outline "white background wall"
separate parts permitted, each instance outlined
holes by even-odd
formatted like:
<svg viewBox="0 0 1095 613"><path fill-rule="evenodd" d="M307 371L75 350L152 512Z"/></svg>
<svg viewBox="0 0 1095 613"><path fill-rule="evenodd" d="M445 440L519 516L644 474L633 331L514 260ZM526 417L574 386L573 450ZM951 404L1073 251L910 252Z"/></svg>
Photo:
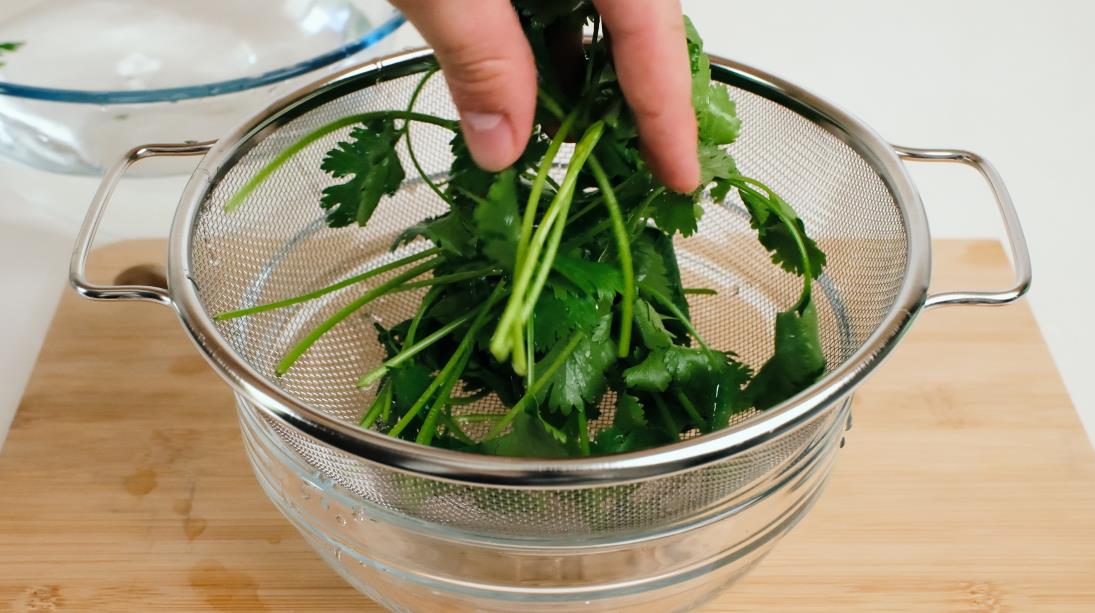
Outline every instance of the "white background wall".
<svg viewBox="0 0 1095 613"><path fill-rule="evenodd" d="M1095 52L1095 3L1082 0L752 0L684 0L685 11L693 17L711 52L751 64L808 88L865 120L890 141L912 146L968 148L983 154L997 165L1014 194L1033 251L1035 282L1030 301L1090 434L1095 434L1095 379L1086 372L1095 362L1087 351L1095 345L1095 331L1084 306L1095 303L1095 257L1086 253L1095 243L1088 234L1095 225L1095 193L1086 183L1095 179ZM0 284L7 289L0 298L0 441L21 393L60 292L72 236L96 185L94 180L41 173L0 160ZM986 187L972 170L942 166L912 167L937 237L995 237L1002 232ZM170 215L184 181L178 177L125 181L111 207L102 234L105 240L166 235ZM409 45L419 40L413 32L402 31L398 42Z"/></svg>
<svg viewBox="0 0 1095 613"><path fill-rule="evenodd" d="M1095 189L1095 33L1095 3L1084 0L773 0L755 1L683 0L684 9L697 24L711 52L751 64L788 79L831 100L866 121L890 141L911 146L968 148L995 162L1012 192L1031 245L1035 281L1029 300L1090 436L1095 440L1095 356L1095 329L1085 307L1095 304L1095 234ZM935 237L1003 236L988 193L981 179L970 169L915 165L911 169L922 193Z"/></svg>

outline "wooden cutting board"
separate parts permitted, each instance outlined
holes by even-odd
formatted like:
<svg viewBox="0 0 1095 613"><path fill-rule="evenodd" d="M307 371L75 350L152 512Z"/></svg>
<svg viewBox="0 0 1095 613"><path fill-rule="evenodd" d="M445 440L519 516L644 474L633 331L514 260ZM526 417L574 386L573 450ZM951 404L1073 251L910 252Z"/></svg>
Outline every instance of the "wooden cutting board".
<svg viewBox="0 0 1095 613"><path fill-rule="evenodd" d="M816 507L755 572L715 601L706 611L925 611L1095 611L1095 458L1027 305L998 309L957 308L924 313L884 367L861 389L854 406L855 423L828 490ZM15 611L378 611L378 607L343 583L312 552L261 493L244 456L229 389L206 367L169 310L146 304L93 304L70 294L64 297L0 457L0 603ZM996 242L937 242L937 289L972 289L1002 285L1008 278L1006 259ZM129 264L162 259L162 242L116 244L97 253L93 269L103 281Z"/></svg>

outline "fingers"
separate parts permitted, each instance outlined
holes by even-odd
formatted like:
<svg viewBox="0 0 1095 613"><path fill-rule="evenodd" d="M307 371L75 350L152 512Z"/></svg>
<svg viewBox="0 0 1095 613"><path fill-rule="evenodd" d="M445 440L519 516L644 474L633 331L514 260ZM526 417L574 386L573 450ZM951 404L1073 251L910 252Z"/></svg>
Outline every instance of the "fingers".
<svg viewBox="0 0 1095 613"><path fill-rule="evenodd" d="M657 177L670 189L681 192L692 191L698 186L700 175L697 151L697 126L691 99L691 73L681 10L678 0L593 0L606 28L610 32L614 61L620 84L626 99L636 118L645 158Z"/></svg>
<svg viewBox="0 0 1095 613"><path fill-rule="evenodd" d="M532 127L536 96L536 71L532 53L513 8L508 0L392 0L417 28L434 49L461 117L461 126L470 151L477 164L489 171L502 170L516 161L527 143Z"/></svg>

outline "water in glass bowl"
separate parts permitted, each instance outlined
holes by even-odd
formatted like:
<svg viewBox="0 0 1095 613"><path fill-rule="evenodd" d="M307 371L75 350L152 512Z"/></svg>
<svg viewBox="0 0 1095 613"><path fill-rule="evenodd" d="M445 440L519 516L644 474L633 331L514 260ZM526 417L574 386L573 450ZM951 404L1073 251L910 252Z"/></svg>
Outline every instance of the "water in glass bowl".
<svg viewBox="0 0 1095 613"><path fill-rule="evenodd" d="M39 168L68 173L97 174L132 146L150 142L178 142L216 139L273 98L350 61L389 51L389 35L403 19L383 0L220 0L216 2L185 0L5 0L0 7L0 42L22 42L17 50L3 54L0 72L0 152Z"/></svg>

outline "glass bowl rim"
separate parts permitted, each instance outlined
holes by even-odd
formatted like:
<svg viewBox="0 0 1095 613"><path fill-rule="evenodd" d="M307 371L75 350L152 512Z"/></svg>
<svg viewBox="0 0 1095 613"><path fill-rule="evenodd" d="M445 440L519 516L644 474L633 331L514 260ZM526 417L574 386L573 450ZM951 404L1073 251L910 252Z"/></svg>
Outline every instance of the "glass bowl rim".
<svg viewBox="0 0 1095 613"><path fill-rule="evenodd" d="M83 90L32 86L0 81L0 95L53 102L106 105L170 102L210 97L239 92L285 81L325 67L353 55L378 43L400 27L407 19L400 13L394 10L391 16L358 38L332 50L305 60L256 75L201 84L141 90Z"/></svg>

